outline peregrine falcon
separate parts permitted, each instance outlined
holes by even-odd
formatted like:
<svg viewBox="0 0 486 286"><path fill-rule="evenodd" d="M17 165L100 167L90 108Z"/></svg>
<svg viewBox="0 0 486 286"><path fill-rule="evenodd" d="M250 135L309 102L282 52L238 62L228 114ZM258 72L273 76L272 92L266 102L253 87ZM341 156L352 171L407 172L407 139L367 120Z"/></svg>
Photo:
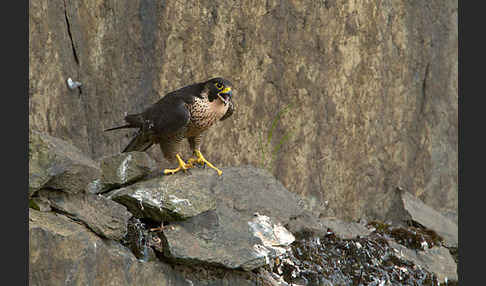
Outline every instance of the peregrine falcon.
<svg viewBox="0 0 486 286"><path fill-rule="evenodd" d="M226 119L234 113L234 105L232 101L232 85L230 81L218 77L207 81L193 84L171 92L167 94L154 104L138 114L130 114L125 116L126 125L105 129L108 131L125 128L139 128L138 132L122 152L139 151L145 151L155 143L159 145L164 157L171 163L177 163L179 167L164 170L164 174L173 174L181 170L185 171L193 167L195 163L209 166L216 170L219 176L223 172L205 159L200 150L202 136L204 132L215 123ZM180 144L186 137L195 156L184 162L180 153Z"/></svg>

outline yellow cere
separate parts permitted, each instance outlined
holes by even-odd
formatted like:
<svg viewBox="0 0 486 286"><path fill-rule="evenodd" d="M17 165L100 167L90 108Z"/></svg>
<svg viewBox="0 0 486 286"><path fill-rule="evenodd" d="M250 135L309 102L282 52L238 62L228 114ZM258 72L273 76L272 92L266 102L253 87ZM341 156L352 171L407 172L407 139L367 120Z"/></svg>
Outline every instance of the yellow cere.
<svg viewBox="0 0 486 286"><path fill-rule="evenodd" d="M221 93L227 93L231 91L231 87L226 87L225 89L220 92Z"/></svg>

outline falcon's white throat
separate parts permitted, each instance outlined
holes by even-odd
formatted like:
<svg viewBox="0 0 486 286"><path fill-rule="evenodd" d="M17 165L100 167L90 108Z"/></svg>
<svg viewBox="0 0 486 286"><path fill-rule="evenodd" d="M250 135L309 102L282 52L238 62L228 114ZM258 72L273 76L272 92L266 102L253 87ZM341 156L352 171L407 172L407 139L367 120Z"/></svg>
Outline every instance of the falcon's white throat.
<svg viewBox="0 0 486 286"><path fill-rule="evenodd" d="M227 105L229 100L229 96L228 98L225 98L220 94L219 93L217 94L218 96L224 104L225 105Z"/></svg>

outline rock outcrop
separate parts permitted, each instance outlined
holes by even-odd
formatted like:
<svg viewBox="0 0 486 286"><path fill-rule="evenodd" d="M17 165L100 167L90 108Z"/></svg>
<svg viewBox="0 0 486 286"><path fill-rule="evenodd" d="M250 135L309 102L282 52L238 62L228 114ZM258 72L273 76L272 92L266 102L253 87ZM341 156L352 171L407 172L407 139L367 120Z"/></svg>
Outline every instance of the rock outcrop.
<svg viewBox="0 0 486 286"><path fill-rule="evenodd" d="M249 166L224 168L222 177L207 169L196 168L187 173L166 176L155 173L143 175L137 179L111 185L112 190L97 194L91 192L86 181L67 177L63 189L54 189L46 183L30 196L29 223L29 285L174 285L281 285L317 283L346 284L358 282L379 284L399 281L421 285L434 285L446 281L457 281L457 262L451 253L453 248L447 235L457 238L457 226L431 208L405 193L397 193L404 208L396 211L403 216L396 224L355 222L347 222L335 218L321 217L309 210L309 202L288 190L267 171ZM93 181L98 181L119 169L120 163L106 165ZM67 162L73 162L81 154L65 152ZM46 160L41 157L31 156L31 164L38 165ZM66 142L58 141L60 151L74 148ZM430 224L422 213L435 220ZM132 153L135 158L145 155ZM92 170L88 168L84 171L89 174ZM80 172L79 177L88 178Z"/></svg>
<svg viewBox="0 0 486 286"><path fill-rule="evenodd" d="M147 176L155 169L156 163L146 152L128 152L116 155L103 157L99 159L102 172L102 176L98 182L96 182L90 192L96 193L100 193L114 188L118 188L135 182Z"/></svg>
<svg viewBox="0 0 486 286"><path fill-rule="evenodd" d="M458 0L370 1L331 0L206 1L88 0L83 1L33 0L29 3L29 127L69 141L89 156L95 159L120 152L130 140L131 131L102 132L107 128L123 123L123 114L139 112L172 90L216 76L228 77L234 84L235 115L208 131L202 146L202 153L219 167L247 165L264 166L289 190L308 198L311 206L326 216L349 220L384 215L382 206L375 203L399 185L438 211L458 211ZM164 164L159 149L153 146L150 151L159 164ZM83 85L71 91L66 83L69 77Z"/></svg>
<svg viewBox="0 0 486 286"><path fill-rule="evenodd" d="M113 201L97 195L84 193L76 194L67 194L61 191L47 190L40 190L39 196L46 199L51 208L87 225L93 231L97 234L103 237L115 240L120 240L127 234L127 223L132 214L127 211L126 207Z"/></svg>
<svg viewBox="0 0 486 286"><path fill-rule="evenodd" d="M123 204L137 217L151 220L159 223L163 221L167 222L187 219L207 211L215 209L216 203L216 198L210 196L209 191L208 177L203 180L187 180L183 177L176 176L172 177L168 177L160 176L160 177L145 181L110 192L104 195L108 198Z"/></svg>
<svg viewBox="0 0 486 286"><path fill-rule="evenodd" d="M81 192L87 190L90 183L100 176L101 172L98 164L88 156L84 154L76 147L61 139L30 129L29 134L29 198L38 190L46 187L63 190L64 192L75 193Z"/></svg>
<svg viewBox="0 0 486 286"><path fill-rule="evenodd" d="M192 169L190 175L158 177L106 193L106 197L125 205L138 219L145 219L160 224L168 224L163 235L163 250L166 257L174 261L186 263L206 263L233 269L241 268L245 270L250 270L265 265L272 259L284 253L294 237L281 225L301 212L297 196L287 190L267 172L247 166L245 167L223 169L224 173L223 177L209 175L207 171L202 169Z"/></svg>
<svg viewBox="0 0 486 286"><path fill-rule="evenodd" d="M49 212L41 212L29 209L29 285L188 285L192 285L168 265L162 262L141 262L127 249L114 241L101 238L84 226L62 215Z"/></svg>

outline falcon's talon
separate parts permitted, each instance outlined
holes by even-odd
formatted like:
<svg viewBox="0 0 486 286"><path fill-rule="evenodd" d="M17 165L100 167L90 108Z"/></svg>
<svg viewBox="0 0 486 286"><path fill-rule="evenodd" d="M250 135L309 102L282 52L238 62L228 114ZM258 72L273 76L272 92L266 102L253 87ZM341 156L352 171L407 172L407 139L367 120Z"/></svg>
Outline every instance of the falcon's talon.
<svg viewBox="0 0 486 286"><path fill-rule="evenodd" d="M166 169L164 170L164 174L173 174L181 170L185 172L191 168L193 167L192 163L185 163L181 158L179 154L176 154L177 162L178 160L179 165L180 166L175 169Z"/></svg>
<svg viewBox="0 0 486 286"><path fill-rule="evenodd" d="M194 150L194 156L195 154L196 158L190 158L188 161L189 164L197 163L202 165L204 169L207 166L217 171L218 175L220 176L222 175L222 171L221 170L217 168L208 161L207 161L199 150Z"/></svg>

